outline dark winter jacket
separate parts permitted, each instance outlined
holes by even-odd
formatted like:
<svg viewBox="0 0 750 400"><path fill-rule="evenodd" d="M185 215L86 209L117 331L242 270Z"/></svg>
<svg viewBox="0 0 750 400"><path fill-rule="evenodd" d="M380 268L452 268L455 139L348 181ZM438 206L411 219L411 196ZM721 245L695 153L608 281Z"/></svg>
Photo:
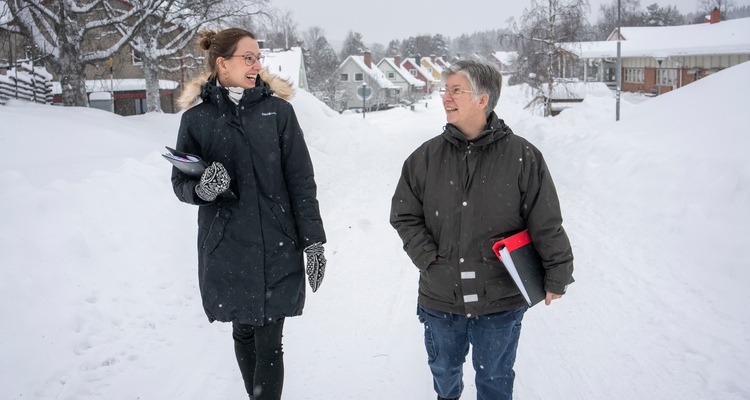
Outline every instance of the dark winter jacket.
<svg viewBox="0 0 750 400"><path fill-rule="evenodd" d="M418 301L420 305L441 311L472 316L488 314L521 307L526 303L491 248L494 241L527 228L546 269L545 290L561 295L572 281L573 257L568 238L562 226L562 219L555 187L541 153L526 140L513 134L510 128L492 112L488 120L487 128L477 139L470 141L452 124L448 124L442 134L424 143L406 161L392 201L391 222L403 240L404 248L420 272Z"/></svg>
<svg viewBox="0 0 750 400"><path fill-rule="evenodd" d="M305 276L302 253L305 247L316 242L325 242L325 235L319 212L312 163L292 106L286 101L274 96L271 87L261 79L255 88L246 90L238 106L231 102L224 89L211 82L203 83L200 94L202 103L186 111L182 117L176 148L181 151L198 155L209 164L217 160L224 165L231 178L230 189L236 196L222 195L209 204L197 197L194 190L199 181L173 169L172 180L174 191L181 201L199 206L198 223L199 284L205 311L209 320L232 321L259 326L283 317L301 315L305 299Z"/></svg>

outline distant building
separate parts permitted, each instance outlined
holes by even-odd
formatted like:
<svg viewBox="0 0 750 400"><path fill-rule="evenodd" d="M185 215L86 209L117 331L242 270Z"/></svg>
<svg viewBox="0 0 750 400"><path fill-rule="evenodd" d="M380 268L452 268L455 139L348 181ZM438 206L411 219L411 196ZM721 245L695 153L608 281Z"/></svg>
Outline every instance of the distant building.
<svg viewBox="0 0 750 400"><path fill-rule="evenodd" d="M401 58L397 56L393 58L383 58L377 65L380 70L385 74L386 78L399 88L398 97L396 103L404 100L413 101L419 96L424 94L423 89L426 85L425 81L420 80L414 76L406 69L401 66Z"/></svg>
<svg viewBox="0 0 750 400"><path fill-rule="evenodd" d="M624 27L620 30L622 70L622 90L630 92L663 93L676 89L718 71L750 60L750 18L720 21L718 9L713 11L709 23L677 26L643 27ZM613 86L615 81L615 74L617 30L615 29L606 41L569 43L562 43L563 47L568 53L584 62L584 79L588 81L601 81ZM588 72L592 66L595 70L594 75Z"/></svg>
<svg viewBox="0 0 750 400"><path fill-rule="evenodd" d="M341 102L336 108L340 110L362 108L364 104L368 108L381 104L386 105L395 103L400 91L399 87L389 80L386 76L372 61L371 53L366 50L362 56L349 56L340 64L336 71L344 92ZM372 96L365 102L357 96L357 91L363 84L369 87L372 91Z"/></svg>

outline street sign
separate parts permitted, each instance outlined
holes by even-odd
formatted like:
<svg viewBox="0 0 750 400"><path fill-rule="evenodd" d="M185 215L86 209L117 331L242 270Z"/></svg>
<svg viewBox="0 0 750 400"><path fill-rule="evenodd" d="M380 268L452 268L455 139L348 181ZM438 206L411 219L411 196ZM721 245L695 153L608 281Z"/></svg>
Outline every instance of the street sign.
<svg viewBox="0 0 750 400"><path fill-rule="evenodd" d="M357 87L357 95L360 100L369 100L372 96L372 88L369 86L361 86Z"/></svg>

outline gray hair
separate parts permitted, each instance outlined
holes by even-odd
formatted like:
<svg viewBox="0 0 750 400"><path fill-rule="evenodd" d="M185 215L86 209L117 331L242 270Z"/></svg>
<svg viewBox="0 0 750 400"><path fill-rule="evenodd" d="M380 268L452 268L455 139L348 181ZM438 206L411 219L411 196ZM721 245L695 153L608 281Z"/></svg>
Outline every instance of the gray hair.
<svg viewBox="0 0 750 400"><path fill-rule="evenodd" d="M477 100L482 94L487 94L489 98L486 113L488 115L493 111L497 104L500 95L502 84L502 76L498 68L491 64L484 62L473 60L460 60L443 70L442 75L443 82L450 76L456 74L462 74L467 78L473 92L473 100Z"/></svg>

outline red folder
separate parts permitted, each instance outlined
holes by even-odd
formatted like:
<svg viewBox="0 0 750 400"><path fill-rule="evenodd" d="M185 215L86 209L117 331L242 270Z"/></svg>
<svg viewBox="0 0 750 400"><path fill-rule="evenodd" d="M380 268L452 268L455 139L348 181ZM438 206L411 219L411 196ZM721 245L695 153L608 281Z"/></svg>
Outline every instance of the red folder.
<svg viewBox="0 0 750 400"><path fill-rule="evenodd" d="M530 307L545 299L546 295L544 288L545 271L540 257L534 247L530 236L527 230L525 230L509 237L500 240L494 243L493 250L508 272L521 293Z"/></svg>

